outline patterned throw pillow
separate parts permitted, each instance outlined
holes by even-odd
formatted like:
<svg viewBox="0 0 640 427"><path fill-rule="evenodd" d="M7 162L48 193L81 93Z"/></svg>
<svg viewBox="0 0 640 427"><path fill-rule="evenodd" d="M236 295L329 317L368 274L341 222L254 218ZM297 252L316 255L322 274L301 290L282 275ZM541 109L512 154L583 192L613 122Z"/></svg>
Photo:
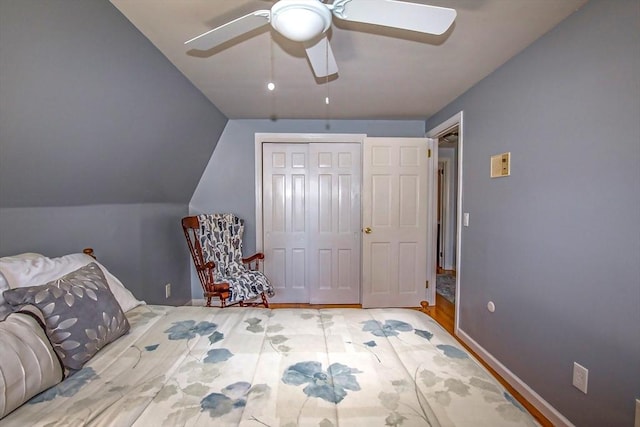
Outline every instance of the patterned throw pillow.
<svg viewBox="0 0 640 427"><path fill-rule="evenodd" d="M14 307L32 303L41 310L45 318L46 332L62 362L67 369L73 371L78 370L103 347L127 332L129 328L129 324L121 308L109 288L103 273L96 263L91 263L45 285L12 289L4 293L5 300Z"/></svg>

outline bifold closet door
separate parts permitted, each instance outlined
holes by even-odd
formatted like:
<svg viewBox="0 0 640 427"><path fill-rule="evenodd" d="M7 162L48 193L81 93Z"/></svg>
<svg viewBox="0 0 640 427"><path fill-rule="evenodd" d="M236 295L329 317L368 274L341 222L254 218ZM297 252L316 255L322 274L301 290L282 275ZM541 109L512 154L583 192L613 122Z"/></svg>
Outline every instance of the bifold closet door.
<svg viewBox="0 0 640 427"><path fill-rule="evenodd" d="M360 180L361 166L360 145L348 143L275 144L263 144L263 235L265 258L265 272L276 288L276 295L271 301L276 302L326 304L352 304L360 302Z"/></svg>
<svg viewBox="0 0 640 427"><path fill-rule="evenodd" d="M309 197L309 265L308 272L310 304L356 304L360 302L360 274L361 270L360 243L360 220L361 212L360 195L361 167L360 144L350 143L315 143L309 145L309 158L310 162L309 175L310 188Z"/></svg>
<svg viewBox="0 0 640 427"><path fill-rule="evenodd" d="M264 272L274 286L276 295L271 300L272 302L309 303L309 290L307 284L307 238L308 232L307 195L309 191L308 172L308 154L309 148L307 144L268 144L263 144L263 242L265 257Z"/></svg>

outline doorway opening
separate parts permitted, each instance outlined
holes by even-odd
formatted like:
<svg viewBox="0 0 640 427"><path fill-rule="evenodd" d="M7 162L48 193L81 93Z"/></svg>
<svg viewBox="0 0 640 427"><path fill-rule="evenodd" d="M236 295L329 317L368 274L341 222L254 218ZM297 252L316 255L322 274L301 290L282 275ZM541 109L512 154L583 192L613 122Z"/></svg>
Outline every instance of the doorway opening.
<svg viewBox="0 0 640 427"><path fill-rule="evenodd" d="M456 191L457 185L457 154L458 148L459 126L455 126L438 136L438 172L437 195L437 248L436 265L437 269L436 286L436 294L437 302L444 310L448 307L453 318L455 314L456 286L456 236L457 196Z"/></svg>
<svg viewBox="0 0 640 427"><path fill-rule="evenodd" d="M438 181L436 188L436 204L437 232L436 257L432 261L437 270L436 283L436 305L438 313L447 318L447 329L456 334L458 330L458 309L460 305L461 261L462 193L463 161L463 112L461 111L429 131L427 137L437 139Z"/></svg>

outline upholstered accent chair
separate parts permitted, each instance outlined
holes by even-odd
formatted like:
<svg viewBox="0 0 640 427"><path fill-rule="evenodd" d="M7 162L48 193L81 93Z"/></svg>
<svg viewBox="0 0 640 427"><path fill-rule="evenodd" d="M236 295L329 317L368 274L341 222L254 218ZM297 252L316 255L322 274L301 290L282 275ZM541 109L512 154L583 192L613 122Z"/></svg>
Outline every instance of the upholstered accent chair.
<svg viewBox="0 0 640 427"><path fill-rule="evenodd" d="M264 257L263 253L257 253L247 258L242 257L242 240L244 229L244 221L233 214L224 214L218 213L186 217L182 219L182 226L197 273L202 286L207 307L211 307L212 298L219 299L221 307L237 304L241 306L254 306L261 305L268 307L267 296L274 296L273 288L264 274L260 271Z"/></svg>

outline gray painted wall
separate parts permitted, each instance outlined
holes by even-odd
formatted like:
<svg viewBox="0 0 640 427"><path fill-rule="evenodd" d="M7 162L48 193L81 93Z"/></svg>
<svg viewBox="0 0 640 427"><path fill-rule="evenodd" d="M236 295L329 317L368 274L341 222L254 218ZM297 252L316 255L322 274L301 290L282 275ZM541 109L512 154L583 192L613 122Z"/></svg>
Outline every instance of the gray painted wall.
<svg viewBox="0 0 640 427"><path fill-rule="evenodd" d="M37 252L52 257L79 252L86 247L92 247L99 261L131 290L138 299L157 304L183 304L191 299L189 283L189 257L180 225L180 218L187 214L187 204L117 204L70 207L28 208L0 208L0 256L29 252ZM172 283L172 294L170 299L165 299L165 283Z"/></svg>
<svg viewBox="0 0 640 427"><path fill-rule="evenodd" d="M640 6L637 0L593 1L427 121L430 129L464 109L464 170L463 211L470 213L470 227L463 228L460 306L460 327L577 426L633 426L634 399L640 397ZM511 151L512 177L489 179L490 155ZM587 396L570 385L574 360L590 370ZM496 311L492 315L485 307L489 300L495 301Z"/></svg>
<svg viewBox="0 0 640 427"><path fill-rule="evenodd" d="M333 120L328 123L324 120L230 120L227 125L192 197L189 210L192 215L216 212L233 212L245 219L245 236L243 246L245 255L254 254L256 245L255 232L255 133L363 133L370 136L425 137L425 122L416 120L397 121L381 120ZM193 267L191 282L193 298L198 299L202 298L202 289Z"/></svg>
<svg viewBox="0 0 640 427"><path fill-rule="evenodd" d="M227 120L110 2L103 0L70 1L66 0L0 0L0 144L1 151L0 186L0 207L92 205L110 203L188 203Z"/></svg>
<svg viewBox="0 0 640 427"><path fill-rule="evenodd" d="M116 273L120 273L138 297L153 302L164 302L164 282L174 282L174 303L190 300L188 254L179 235L179 218L187 213L188 203L226 123L226 118L107 0L70 1L66 0L0 0L0 256L28 250L53 255L79 251L86 246L95 247L100 260Z"/></svg>

